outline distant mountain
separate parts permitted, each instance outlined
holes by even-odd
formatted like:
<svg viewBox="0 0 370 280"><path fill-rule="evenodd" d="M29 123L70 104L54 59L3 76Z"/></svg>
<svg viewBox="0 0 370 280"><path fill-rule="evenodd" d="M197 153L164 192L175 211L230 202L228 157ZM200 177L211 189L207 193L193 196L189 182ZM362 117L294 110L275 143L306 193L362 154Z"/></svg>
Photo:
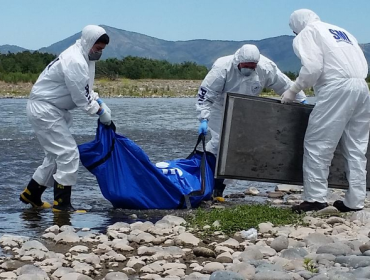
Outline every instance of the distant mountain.
<svg viewBox="0 0 370 280"><path fill-rule="evenodd" d="M259 48L261 53L274 61L282 71L288 71L297 72L300 68L300 61L293 52L292 43L294 36L281 36L259 40L232 41L210 40L198 39L200 40L178 41L168 41L133 32L102 25L105 29L110 37L110 42L103 54L102 59L111 58L122 58L130 55L135 56L162 60L166 60L172 63L180 63L186 61L192 61L205 66L210 67L216 59L222 56L232 54L245 43L254 44ZM63 40L46 47L39 49L40 52L46 52L58 54L70 46L81 36L81 31ZM365 55L370 63L370 43L362 45ZM1 45L0 50L2 52Z"/></svg>
<svg viewBox="0 0 370 280"><path fill-rule="evenodd" d="M368 63L369 69L370 67L370 43L366 43L368 44L362 44L361 46L363 50Z"/></svg>
<svg viewBox="0 0 370 280"><path fill-rule="evenodd" d="M244 44L248 43L255 44L260 49L261 53L273 60L284 71L298 71L300 63L294 54L292 47L293 36L282 36L260 40L232 41L208 40L168 41L133 32L119 29L103 25L111 39L109 44L103 54L103 59L108 58L122 58L130 55L162 60L166 60L172 63L180 63L186 61L191 61L210 67L217 58L221 56L232 54L240 47ZM58 54L76 41L81 35L81 31L63 40L44 48L40 49L41 52L48 52Z"/></svg>
<svg viewBox="0 0 370 280"><path fill-rule="evenodd" d="M27 49L14 45L1 45L0 48L0 53L3 54L7 54L8 52L12 53L16 53L26 51Z"/></svg>

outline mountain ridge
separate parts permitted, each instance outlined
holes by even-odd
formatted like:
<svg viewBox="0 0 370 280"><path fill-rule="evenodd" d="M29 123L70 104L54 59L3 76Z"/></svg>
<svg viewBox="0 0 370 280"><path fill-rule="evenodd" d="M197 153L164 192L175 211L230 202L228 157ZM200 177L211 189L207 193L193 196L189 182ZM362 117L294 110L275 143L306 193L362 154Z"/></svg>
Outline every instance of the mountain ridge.
<svg viewBox="0 0 370 280"><path fill-rule="evenodd" d="M127 56L135 56L161 60L166 60L172 63L181 63L185 61L189 61L194 62L200 65L204 65L210 68L214 61L219 57L232 54L244 44L254 44L259 48L261 53L275 62L282 71L298 72L300 68L300 62L294 53L292 46L294 36L284 35L258 40L246 40L242 41L198 39L188 40L170 41L161 39L135 32L116 28L105 25L101 25L107 32L111 39L109 44L103 53L102 59L113 58L121 59ZM81 31L62 40L45 47L38 49L39 52L49 52L57 55L75 42L81 35ZM16 46L4 45L0 47L0 53L25 51L26 49ZM370 43L365 44L360 44L368 61L370 61Z"/></svg>

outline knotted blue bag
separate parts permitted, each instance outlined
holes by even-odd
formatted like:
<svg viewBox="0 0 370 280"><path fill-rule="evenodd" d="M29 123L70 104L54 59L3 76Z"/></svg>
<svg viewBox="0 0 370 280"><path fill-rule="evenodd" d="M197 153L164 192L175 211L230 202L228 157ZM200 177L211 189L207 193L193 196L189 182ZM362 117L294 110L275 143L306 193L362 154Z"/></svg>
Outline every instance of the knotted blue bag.
<svg viewBox="0 0 370 280"><path fill-rule="evenodd" d="M166 161L156 165L151 162L146 154L141 148L128 138L116 133L114 124L106 126L98 122L95 140L79 145L80 158L83 165L96 177L103 196L112 203L114 208L137 209L169 209L197 207L201 201L211 199L214 185L215 158L213 154L205 152L204 135L200 135L193 151L187 158ZM198 151L197 147L202 142L204 151Z"/></svg>

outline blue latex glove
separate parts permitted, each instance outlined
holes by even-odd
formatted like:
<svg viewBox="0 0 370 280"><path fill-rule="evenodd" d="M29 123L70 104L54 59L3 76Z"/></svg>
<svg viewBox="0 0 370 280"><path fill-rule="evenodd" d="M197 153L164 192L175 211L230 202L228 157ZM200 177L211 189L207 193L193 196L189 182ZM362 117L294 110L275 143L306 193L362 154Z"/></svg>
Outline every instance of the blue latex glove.
<svg viewBox="0 0 370 280"><path fill-rule="evenodd" d="M207 134L208 126L208 120L204 119L203 120L202 119L199 127L198 132L199 135L202 134L206 135Z"/></svg>
<svg viewBox="0 0 370 280"><path fill-rule="evenodd" d="M300 103L303 104L307 104L307 102L308 101L304 100Z"/></svg>
<svg viewBox="0 0 370 280"><path fill-rule="evenodd" d="M99 98L97 99L96 100L99 105L102 105L103 101L103 100Z"/></svg>
<svg viewBox="0 0 370 280"><path fill-rule="evenodd" d="M100 106L102 108L111 115L111 111L110 109L106 104L101 98L99 98L96 100L97 102Z"/></svg>

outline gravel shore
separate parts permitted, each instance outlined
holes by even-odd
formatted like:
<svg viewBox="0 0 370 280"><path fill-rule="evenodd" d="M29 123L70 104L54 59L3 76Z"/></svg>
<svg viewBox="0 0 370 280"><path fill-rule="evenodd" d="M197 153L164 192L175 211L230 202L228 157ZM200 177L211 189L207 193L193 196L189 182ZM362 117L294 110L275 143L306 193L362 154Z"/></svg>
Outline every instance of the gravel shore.
<svg viewBox="0 0 370 280"><path fill-rule="evenodd" d="M230 237L219 231L213 231L213 238L203 238L198 230L186 227L186 221L180 217L168 215L155 223L135 221L131 224L120 222L108 226L105 233L96 232L87 228L74 228L70 226L53 226L45 230L44 234L37 239L31 240L27 237L6 235L0 236L0 245L5 256L0 258L0 279L39 280L43 279L72 280L103 279L107 280L136 279L236 280L240 279L269 280L310 279L314 280L339 279L370 279L370 211L367 200L365 210L342 215L332 206L315 213L309 213L304 219L304 225L287 225L278 227L268 222L259 224L255 230L237 232ZM338 190L332 195L332 199L343 197L343 191ZM299 194L289 200L299 204Z"/></svg>

